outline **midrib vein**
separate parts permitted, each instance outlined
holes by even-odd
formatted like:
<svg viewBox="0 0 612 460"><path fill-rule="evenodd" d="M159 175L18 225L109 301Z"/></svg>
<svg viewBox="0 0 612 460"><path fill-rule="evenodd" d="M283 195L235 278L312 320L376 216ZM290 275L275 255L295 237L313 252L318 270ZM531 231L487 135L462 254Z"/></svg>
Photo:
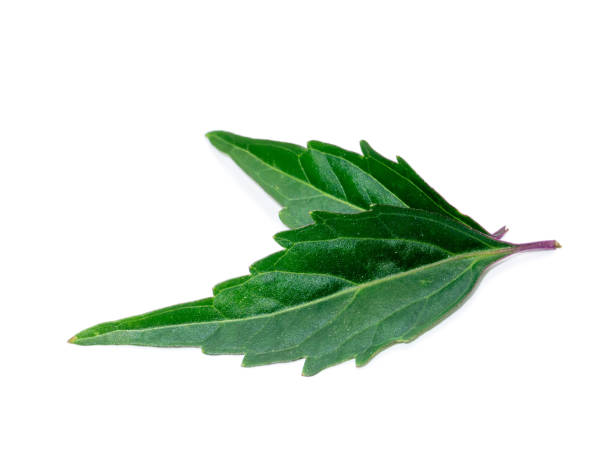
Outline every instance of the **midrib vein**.
<svg viewBox="0 0 612 460"><path fill-rule="evenodd" d="M455 282L469 270L474 266L473 262L470 266L463 270L448 283L428 294L412 300L406 304L400 306L376 322L354 332L324 354L315 356L321 357L329 355L336 351L353 338L369 329L373 327L377 327L382 323L394 315L414 305L418 302L431 297L442 291ZM261 354L284 352L300 348L305 342L311 338L317 333L330 326L354 303L359 291L356 291L343 308L327 322L320 327L316 329L299 343L290 347L282 349L275 349ZM371 343L366 349L371 347L375 337L373 335Z"/></svg>
<svg viewBox="0 0 612 460"><path fill-rule="evenodd" d="M513 248L511 247L479 251L475 251L461 254L403 272L398 273L374 280L338 291L333 294L275 312L235 319L219 320L204 322L194 322L148 328L132 329L119 329L105 333L137 331L144 330L155 330L184 327L194 325L202 324L220 326L228 323L241 322L259 319L267 318L288 313L295 310L308 307L312 305L373 286L404 277L417 273L426 269L445 264L446 263L476 256L485 256L499 254L512 254Z"/></svg>

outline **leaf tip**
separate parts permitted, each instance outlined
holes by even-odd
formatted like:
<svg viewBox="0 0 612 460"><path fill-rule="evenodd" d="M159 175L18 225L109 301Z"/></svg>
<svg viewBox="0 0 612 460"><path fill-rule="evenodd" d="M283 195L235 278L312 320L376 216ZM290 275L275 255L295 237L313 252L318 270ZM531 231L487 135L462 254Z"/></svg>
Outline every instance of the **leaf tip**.
<svg viewBox="0 0 612 460"><path fill-rule="evenodd" d="M205 134L205 137L211 141L212 143L212 138L216 137L218 135L219 131L210 131Z"/></svg>
<svg viewBox="0 0 612 460"><path fill-rule="evenodd" d="M229 142L231 145L232 134L228 132L219 130L210 131L205 134L205 136L210 142L214 147L223 152L227 153L228 146L227 145Z"/></svg>
<svg viewBox="0 0 612 460"><path fill-rule="evenodd" d="M317 149L317 146L321 146L319 145L323 144L319 141L315 140L311 140L306 143L306 148L310 150L311 149Z"/></svg>
<svg viewBox="0 0 612 460"><path fill-rule="evenodd" d="M369 143L365 140L360 140L359 144L363 154L367 157L367 156L371 156L373 150Z"/></svg>
<svg viewBox="0 0 612 460"><path fill-rule="evenodd" d="M309 211L309 214L312 220L316 223L324 223L326 219L329 215L330 213L323 211L313 210L315 211Z"/></svg>
<svg viewBox="0 0 612 460"><path fill-rule="evenodd" d="M78 338L76 335L72 337L68 340L68 344L69 343L75 344L78 339Z"/></svg>
<svg viewBox="0 0 612 460"><path fill-rule="evenodd" d="M285 232L281 232L274 235L273 238L277 244L286 249L287 249L293 245L293 241L290 239L286 237L286 234L290 232L288 231L283 231Z"/></svg>

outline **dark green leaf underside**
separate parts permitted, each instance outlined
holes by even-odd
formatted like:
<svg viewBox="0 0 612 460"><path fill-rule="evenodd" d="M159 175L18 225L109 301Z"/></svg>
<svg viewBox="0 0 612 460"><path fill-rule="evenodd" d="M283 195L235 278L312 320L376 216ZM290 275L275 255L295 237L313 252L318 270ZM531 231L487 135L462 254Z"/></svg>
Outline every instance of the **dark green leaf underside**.
<svg viewBox="0 0 612 460"><path fill-rule="evenodd" d="M376 206L370 211L354 214L312 213L315 225L279 233L275 238L284 249L253 264L251 274L218 284L214 290L214 297L96 326L77 334L73 340L77 344L125 344L159 346L199 346L208 354L244 354L244 365L251 366L306 358L303 374L312 375L329 366L353 358L362 366L376 353L394 343L410 341L434 325L455 309L471 290L486 267L514 251L515 246L493 239L452 220L435 214L407 208Z"/></svg>
<svg viewBox="0 0 612 460"><path fill-rule="evenodd" d="M366 210L374 204L413 208L434 212L455 220L486 234L483 227L469 217L461 213L446 201L434 190L399 156L397 164L376 152L364 141L360 142L363 155L348 151L336 146L316 141L309 142L307 148L293 144L245 137L222 131L215 131L207 134L212 144L220 150L226 153L269 194L284 207L280 214L281 219L289 228L296 228L312 223L309 211L319 210L331 212L354 213Z"/></svg>

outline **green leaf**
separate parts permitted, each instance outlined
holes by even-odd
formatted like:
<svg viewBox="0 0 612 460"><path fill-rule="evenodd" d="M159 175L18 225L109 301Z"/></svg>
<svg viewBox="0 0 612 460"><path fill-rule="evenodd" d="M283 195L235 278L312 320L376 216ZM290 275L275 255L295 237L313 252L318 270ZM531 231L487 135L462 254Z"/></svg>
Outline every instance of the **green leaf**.
<svg viewBox="0 0 612 460"><path fill-rule="evenodd" d="M275 239L284 249L253 264L249 274L216 285L213 297L95 326L76 335L71 342L83 345L122 344L170 347L185 346L202 347L206 354L244 354L243 366L253 366L306 358L302 374L312 375L329 366L354 358L358 366L364 365L379 351L397 342L409 342L433 326L454 310L475 286L476 282L489 265L513 253L528 249L557 247L553 241L516 245L497 240L437 214L406 208L375 206L372 210L356 214L311 213L316 224L276 234Z"/></svg>
<svg viewBox="0 0 612 460"><path fill-rule="evenodd" d="M226 153L269 194L285 208L280 213L281 220L290 228L297 228L313 222L308 212L316 210L332 212L354 213L366 210L375 204L414 208L437 213L456 220L483 233L487 233L485 229L472 219L461 213L447 202L434 190L399 156L397 164L375 152L365 140L361 142L362 155L328 144L311 140L306 148L293 144L244 137L222 131L213 131L206 135L215 147Z"/></svg>

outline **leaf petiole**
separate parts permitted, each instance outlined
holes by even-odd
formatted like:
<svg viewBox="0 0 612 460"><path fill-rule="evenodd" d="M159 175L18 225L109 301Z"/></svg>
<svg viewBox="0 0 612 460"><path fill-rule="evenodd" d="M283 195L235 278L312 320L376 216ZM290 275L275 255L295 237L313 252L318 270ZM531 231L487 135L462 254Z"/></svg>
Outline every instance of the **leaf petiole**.
<svg viewBox="0 0 612 460"><path fill-rule="evenodd" d="M530 250L541 250L539 249L550 250L559 248L563 247L555 240L546 240L542 241L527 243L519 244L514 246L514 252L520 252Z"/></svg>

